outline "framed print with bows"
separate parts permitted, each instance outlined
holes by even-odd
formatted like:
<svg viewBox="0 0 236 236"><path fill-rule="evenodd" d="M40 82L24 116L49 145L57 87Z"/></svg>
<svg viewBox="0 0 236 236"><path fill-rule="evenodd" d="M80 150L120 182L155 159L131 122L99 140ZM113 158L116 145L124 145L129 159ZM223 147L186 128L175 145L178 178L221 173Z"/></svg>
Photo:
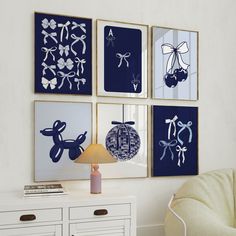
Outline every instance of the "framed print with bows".
<svg viewBox="0 0 236 236"><path fill-rule="evenodd" d="M193 100L198 100L198 32L159 27L152 27L152 62L153 70L152 97L159 99Z"/></svg>
<svg viewBox="0 0 236 236"><path fill-rule="evenodd" d="M100 96L128 97L145 98L147 97L147 43L148 42L147 37L148 28L146 25L132 24L117 22L113 22L102 20L97 20L97 95Z"/></svg>
<svg viewBox="0 0 236 236"><path fill-rule="evenodd" d="M168 176L191 175L198 175L198 107L166 106L152 106L153 124L152 123L153 131L153 149L152 172L152 176Z"/></svg>
<svg viewBox="0 0 236 236"><path fill-rule="evenodd" d="M65 180L88 179L90 174L90 167L86 165L79 165L73 162L92 142L92 103L61 102L52 102L36 101L35 104L35 181L48 181Z"/></svg>
<svg viewBox="0 0 236 236"><path fill-rule="evenodd" d="M35 13L35 93L42 93L71 94L92 95L92 19L65 16L41 13Z"/></svg>
<svg viewBox="0 0 236 236"><path fill-rule="evenodd" d="M104 178L118 178L141 177L147 177L147 106L145 105L112 104L97 103L97 143L103 144L107 149L118 161L114 164L110 164L102 165L101 167Z"/></svg>

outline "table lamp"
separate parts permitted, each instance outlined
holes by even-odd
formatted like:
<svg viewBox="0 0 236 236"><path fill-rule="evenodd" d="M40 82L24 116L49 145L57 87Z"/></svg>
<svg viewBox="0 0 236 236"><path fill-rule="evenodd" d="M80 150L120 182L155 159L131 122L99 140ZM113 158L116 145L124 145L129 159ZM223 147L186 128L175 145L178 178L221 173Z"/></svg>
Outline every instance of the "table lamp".
<svg viewBox="0 0 236 236"><path fill-rule="evenodd" d="M92 194L96 194L101 193L101 174L98 170L99 168L99 163L112 163L117 161L114 157L110 155L108 151L105 149L103 145L99 144L90 144L88 147L74 162L77 163L91 164L90 184L90 191Z"/></svg>

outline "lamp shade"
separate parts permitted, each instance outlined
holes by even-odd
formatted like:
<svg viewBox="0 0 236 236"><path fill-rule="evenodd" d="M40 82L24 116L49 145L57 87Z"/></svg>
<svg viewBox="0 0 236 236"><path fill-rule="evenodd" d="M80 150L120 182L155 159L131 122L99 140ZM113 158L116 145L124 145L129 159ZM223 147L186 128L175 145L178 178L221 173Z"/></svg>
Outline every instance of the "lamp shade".
<svg viewBox="0 0 236 236"><path fill-rule="evenodd" d="M84 163L91 164L108 163L112 163L117 161L114 157L110 155L110 153L106 150L102 144L90 144L86 150L73 162L78 163Z"/></svg>

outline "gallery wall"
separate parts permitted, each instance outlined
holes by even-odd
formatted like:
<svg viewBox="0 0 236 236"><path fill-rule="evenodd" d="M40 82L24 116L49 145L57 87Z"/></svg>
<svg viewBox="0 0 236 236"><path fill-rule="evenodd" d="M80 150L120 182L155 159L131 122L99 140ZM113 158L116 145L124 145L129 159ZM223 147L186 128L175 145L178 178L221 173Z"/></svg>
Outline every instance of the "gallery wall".
<svg viewBox="0 0 236 236"><path fill-rule="evenodd" d="M145 104L149 105L148 115L149 131L149 140L151 140L151 118L150 105L176 105L195 106L199 107L199 173L220 168L232 168L236 166L235 148L236 136L236 112L235 107L236 95L235 91L236 83L235 58L236 52L235 42L236 32L235 24L236 18L235 14L236 4L234 0L217 1L211 0L206 1L196 0L149 0L145 1L139 0L125 0L115 1L103 0L97 1L65 0L23 0L19 1L7 0L0 0L0 41L1 45L0 68L0 122L1 126L0 139L0 191L22 191L23 185L33 183L34 173L34 100L67 101L93 102L95 112L96 102ZM145 99L139 99L96 97L96 50L93 46L93 96L53 95L46 95L34 94L34 34L33 15L34 11L93 18L93 45L96 45L95 30L95 19L105 19L176 28L199 31L199 100L195 102L186 101L156 100L151 100L151 58L149 53L149 97ZM192 177L171 177L151 178L149 168L149 178L115 179L103 180L103 191L115 194L123 193L137 196L137 214L138 236L163 236L163 228L164 216L169 198L185 180ZM66 181L62 184L69 190L79 190L88 191L88 181ZM93 128L95 142L96 126L96 120L94 111ZM151 162L151 146L149 141L148 151L149 165ZM149 39L149 52L151 48Z"/></svg>

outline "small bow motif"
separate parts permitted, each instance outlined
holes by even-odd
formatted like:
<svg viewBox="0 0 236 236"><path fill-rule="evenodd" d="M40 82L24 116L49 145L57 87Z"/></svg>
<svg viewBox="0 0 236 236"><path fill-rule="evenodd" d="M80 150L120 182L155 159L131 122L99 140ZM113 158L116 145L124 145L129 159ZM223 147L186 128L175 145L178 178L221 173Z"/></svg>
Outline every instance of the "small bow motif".
<svg viewBox="0 0 236 236"><path fill-rule="evenodd" d="M172 149L172 147L176 146L177 142L177 140L175 139L169 142L163 141L165 140L160 140L159 142L159 146L163 147L164 149L163 148L163 153L161 157L160 156L160 160L163 160L166 154L167 149L168 149L171 155L171 160L174 160L174 155Z"/></svg>
<svg viewBox="0 0 236 236"><path fill-rule="evenodd" d="M173 135L175 138L176 134L176 123L175 122L178 118L178 116L176 115L171 119L166 119L165 122L167 124L169 124L168 131L168 139L170 139L172 126L173 124Z"/></svg>
<svg viewBox="0 0 236 236"><path fill-rule="evenodd" d="M50 21L46 18L44 19L43 19L41 24L44 29L47 29L49 27L54 30L56 27L56 21L53 19L50 20Z"/></svg>
<svg viewBox="0 0 236 236"><path fill-rule="evenodd" d="M46 78L42 77L41 79L41 83L44 88L47 89L49 85L49 88L53 90L53 88L54 90L57 84L57 78L53 78L52 80L47 80Z"/></svg>
<svg viewBox="0 0 236 236"><path fill-rule="evenodd" d="M116 53L116 57L120 59L118 66L118 68L121 67L121 66L123 62L123 59L126 63L126 66L129 67L129 63L127 59L128 58L131 56L131 53L129 52L124 53L126 54Z"/></svg>
<svg viewBox="0 0 236 236"><path fill-rule="evenodd" d="M113 48L114 46L114 42L116 38L113 34L112 28L111 30L110 28L108 36L106 37L107 43L107 47L109 47L110 43Z"/></svg>
<svg viewBox="0 0 236 236"><path fill-rule="evenodd" d="M183 41L176 47L168 43L164 44L161 46L163 55L167 54L171 54L170 55L167 62L166 71L168 73L170 73L171 69L172 69L177 58L179 64L182 68L186 70L189 66L189 65L184 62L181 54L187 53L189 51L188 47L187 42Z"/></svg>
<svg viewBox="0 0 236 236"><path fill-rule="evenodd" d="M42 46L41 51L45 52L45 56L43 60L44 61L46 61L48 57L49 53L52 57L53 61L55 61L55 57L53 53L53 52L57 50L57 47L45 48L47 47L43 47Z"/></svg>
<svg viewBox="0 0 236 236"><path fill-rule="evenodd" d="M182 147L178 145L176 146L176 150L178 153L178 163L177 164L180 168L181 166L181 154L182 156L182 164L184 164L185 160L185 153L187 150L187 148L186 147Z"/></svg>
<svg viewBox="0 0 236 236"><path fill-rule="evenodd" d="M73 27L72 25L71 30L73 30L77 28L80 28L85 34L86 32L86 24L84 23L79 24L73 21L72 23Z"/></svg>
<svg viewBox="0 0 236 236"><path fill-rule="evenodd" d="M43 70L43 75L47 74L46 73L47 68L48 69L52 72L54 76L56 75L55 71L56 67L55 65L47 65L44 61L41 65L44 67Z"/></svg>
<svg viewBox="0 0 236 236"><path fill-rule="evenodd" d="M181 129L179 131L177 135L177 139L180 144L183 145L184 142L180 139L179 135L186 129L189 131L189 138L188 142L191 143L192 141L192 128L191 130L192 122L190 121L188 121L187 124L185 124L180 121L178 121L177 124Z"/></svg>
<svg viewBox="0 0 236 236"><path fill-rule="evenodd" d="M44 44L48 43L47 42L47 39L48 37L52 39L55 43L58 43L57 39L55 38L57 35L57 33L55 32L49 33L44 30L43 29L41 33L44 35L44 39L42 40L44 40Z"/></svg>
<svg viewBox="0 0 236 236"><path fill-rule="evenodd" d="M86 35L78 36L77 37L74 33L73 35L72 33L71 38L75 40L74 41L71 45L71 50L76 57L77 53L73 48L74 44L75 44L80 41L82 44L83 45L82 54L85 54L86 50L86 44L84 40L86 39Z"/></svg>
<svg viewBox="0 0 236 236"><path fill-rule="evenodd" d="M59 22L58 27L61 28L60 39L61 43L63 40L64 29L65 31L66 29L66 36L65 37L68 41L69 36L69 32L68 27L70 25L70 21L68 21L64 24L60 23Z"/></svg>
<svg viewBox="0 0 236 236"><path fill-rule="evenodd" d="M76 78L75 77L74 82L77 83L77 89L79 92L80 88L80 83L82 83L84 85L86 83L86 79L85 78L81 78L81 79Z"/></svg>
<svg viewBox="0 0 236 236"><path fill-rule="evenodd" d="M133 80L131 82L133 86L135 92L137 90L138 86L140 83L140 78L139 80L140 74L136 74L138 75L136 77L133 73L132 77L133 75Z"/></svg>
<svg viewBox="0 0 236 236"><path fill-rule="evenodd" d="M73 71L72 71L68 73L67 74L61 71L60 70L57 74L58 76L62 78L61 84L59 85L58 89L62 89L61 88L64 84L64 83L65 78L68 82L69 84L69 88L71 91L72 87L72 83L70 82L70 78L73 78L75 76L75 72Z"/></svg>
<svg viewBox="0 0 236 236"><path fill-rule="evenodd" d="M84 72L84 65L86 62L86 60L85 59L81 59L77 57L76 56L75 61L77 64L77 75L80 76L80 67L81 69L81 74L85 73Z"/></svg>
<svg viewBox="0 0 236 236"><path fill-rule="evenodd" d="M64 58L60 58L57 62L57 65L61 71L64 67L65 67L70 70L74 67L73 62L69 57L65 62Z"/></svg>
<svg viewBox="0 0 236 236"><path fill-rule="evenodd" d="M69 51L70 49L69 45L64 46L60 44L59 45L59 53L62 57L64 53L66 57L67 56L69 55Z"/></svg>

